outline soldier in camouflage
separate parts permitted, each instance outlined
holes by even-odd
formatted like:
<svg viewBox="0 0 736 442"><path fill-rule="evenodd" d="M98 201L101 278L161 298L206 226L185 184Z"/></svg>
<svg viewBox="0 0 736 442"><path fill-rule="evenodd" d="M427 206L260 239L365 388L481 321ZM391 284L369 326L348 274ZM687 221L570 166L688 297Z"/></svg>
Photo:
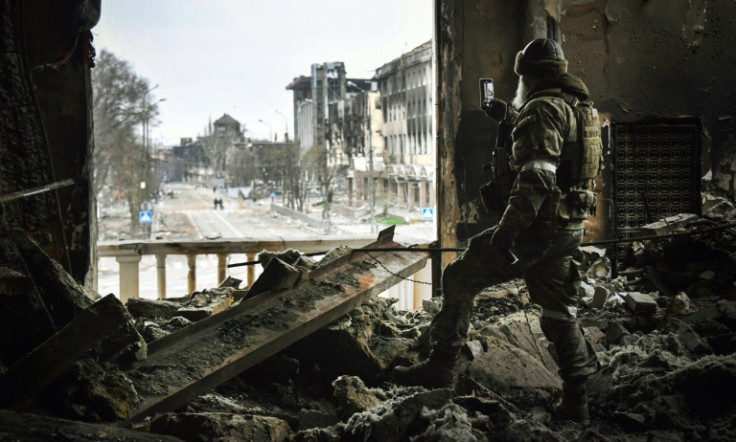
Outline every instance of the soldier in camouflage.
<svg viewBox="0 0 736 442"><path fill-rule="evenodd" d="M562 96L573 96L581 100L588 99L589 92L580 78L567 73L567 64L560 45L553 40L539 38L529 43L516 57L515 71L520 77L516 98L508 109L504 102L495 100L485 113L498 120L504 117L512 121L512 166L517 173L506 208L498 226L487 230L472 238L466 250L444 270L442 281L443 302L441 310L433 319L430 330L432 350L428 359L414 366L397 368L393 371L396 383L440 387L454 386L454 370L460 349L466 340L475 296L486 287L520 277L524 278L532 301L542 307L541 326L544 334L554 345L563 385L563 400L558 412L562 418L585 422L589 419L585 380L597 370L597 360L594 352L585 339L576 317L578 270L573 258L581 243L583 235L583 218L560 218L559 213L566 213L566 194L578 188L587 188L588 182L575 182L575 177L559 176L563 146L577 148L578 129L574 111ZM514 263L508 258L511 249L519 260Z"/></svg>

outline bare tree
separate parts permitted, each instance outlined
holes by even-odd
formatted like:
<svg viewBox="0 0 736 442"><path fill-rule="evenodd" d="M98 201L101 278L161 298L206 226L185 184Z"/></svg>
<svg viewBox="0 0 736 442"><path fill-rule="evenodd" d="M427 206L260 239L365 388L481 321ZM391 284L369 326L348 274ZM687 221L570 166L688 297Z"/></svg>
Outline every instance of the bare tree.
<svg viewBox="0 0 736 442"><path fill-rule="evenodd" d="M328 151L322 146L313 146L305 152L303 160L306 169L310 172L310 176L315 177L318 190L325 199L326 206L329 211L329 203L328 199L331 199L332 191L332 185L335 175L337 169L329 167L328 162ZM329 217L329 213L326 215Z"/></svg>
<svg viewBox="0 0 736 442"><path fill-rule="evenodd" d="M158 114L158 104L150 95L151 88L148 80L137 75L127 61L119 59L112 53L103 49L96 58L96 66L92 73L94 134L95 140L95 149L93 157L93 187L96 194L106 185L115 185L127 201L131 219L131 232L133 234L138 223L138 212L141 204L148 196L157 191L159 181L151 167L152 164L143 131L144 124L147 128Z"/></svg>

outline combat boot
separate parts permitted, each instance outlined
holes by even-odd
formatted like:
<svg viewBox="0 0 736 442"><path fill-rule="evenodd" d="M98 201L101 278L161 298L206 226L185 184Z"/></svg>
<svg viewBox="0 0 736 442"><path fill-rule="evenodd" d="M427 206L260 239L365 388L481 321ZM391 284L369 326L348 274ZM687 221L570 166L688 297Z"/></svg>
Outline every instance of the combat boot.
<svg viewBox="0 0 736 442"><path fill-rule="evenodd" d="M455 368L458 355L455 353L447 353L433 350L427 360L421 362L411 366L398 366L393 369L393 381L397 384L407 386L422 386L428 388L454 388L456 381L456 377Z"/></svg>
<svg viewBox="0 0 736 442"><path fill-rule="evenodd" d="M557 408L555 412L555 420L568 420L587 426L590 422L589 410L587 396L587 391L584 379L571 382L565 382L563 385L563 392L561 404Z"/></svg>

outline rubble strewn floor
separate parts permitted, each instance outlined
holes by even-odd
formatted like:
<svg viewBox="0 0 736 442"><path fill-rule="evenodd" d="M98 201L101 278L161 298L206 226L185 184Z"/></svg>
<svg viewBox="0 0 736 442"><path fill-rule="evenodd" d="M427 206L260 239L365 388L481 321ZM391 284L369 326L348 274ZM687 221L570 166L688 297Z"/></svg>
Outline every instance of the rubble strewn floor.
<svg viewBox="0 0 736 442"><path fill-rule="evenodd" d="M187 440L339 441L348 440L373 441L503 440L514 441L736 441L736 297L733 228L701 235L677 237L670 240L634 243L622 250L617 278L610 278L614 265L602 251L590 249L580 259L584 276L580 286L580 322L601 363L601 370L589 380L592 423L588 426L552 420L552 412L562 390L555 361L539 326L539 310L529 303L526 289L521 279L490 288L477 297L469 338L461 356L456 390L395 386L391 381L391 368L420 361L429 351L426 331L432 316L440 307L441 299L426 300L422 309L411 312L395 310L394 300L375 298L173 412L159 413L141 422L109 424L145 434L155 433ZM79 365L46 394L54 400L32 409L35 413L89 421L110 421L125 413L125 406L134 406L138 380L126 380L123 367L92 361ZM194 326L201 318L190 310L204 310L209 317L226 306L237 305L244 292L231 287L198 292L179 300L149 301L128 305L138 329L149 345L176 330ZM0 438L14 436L7 426L0 426Z"/></svg>

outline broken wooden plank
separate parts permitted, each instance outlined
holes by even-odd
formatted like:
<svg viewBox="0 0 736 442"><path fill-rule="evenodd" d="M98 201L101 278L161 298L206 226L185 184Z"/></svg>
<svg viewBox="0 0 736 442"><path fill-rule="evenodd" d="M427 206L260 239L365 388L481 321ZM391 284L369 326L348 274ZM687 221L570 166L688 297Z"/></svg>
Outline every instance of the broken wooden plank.
<svg viewBox="0 0 736 442"><path fill-rule="evenodd" d="M73 364L106 337L111 332L124 326L131 318L124 306L114 295L108 295L81 312L68 325L14 364L0 378L0 406L22 409L25 403L67 372ZM121 342L116 339L109 342Z"/></svg>
<svg viewBox="0 0 736 442"><path fill-rule="evenodd" d="M323 266L303 277L295 287L277 292L267 292L242 302L238 305L218 315L201 321L152 343L149 347L149 357L127 372L138 392L141 402L131 414L130 421L137 421L154 413L173 410L230 379L344 315L373 296L379 294L424 267L427 257L423 252L362 252L358 249L351 253ZM376 242L366 247L398 247L391 235L384 235Z"/></svg>
<svg viewBox="0 0 736 442"><path fill-rule="evenodd" d="M5 295L17 295L26 293L32 289L32 284L29 277L19 272L4 266L0 267L0 296Z"/></svg>
<svg viewBox="0 0 736 442"><path fill-rule="evenodd" d="M112 424L88 423L26 413L19 413L8 410L0 410L0 439L5 440L31 442L46 442L51 440L71 442L86 442L90 441L107 442L135 441L140 442L182 442L177 437L128 429Z"/></svg>
<svg viewBox="0 0 736 442"><path fill-rule="evenodd" d="M50 257L32 240L24 232L15 230L12 238L22 256L23 260L30 271L31 276L41 292L44 301L52 313L55 322L60 327L70 322L76 314L93 304L98 295L90 293L80 284L56 261Z"/></svg>
<svg viewBox="0 0 736 442"><path fill-rule="evenodd" d="M51 313L42 298L40 291L33 281L19 251L12 238L11 230L6 219L0 217L0 229L3 233L0 237L0 260L3 269L7 269L4 274L6 289L0 292L0 302L2 306L0 310L0 356L4 365L11 365L55 333L59 328L52 317Z"/></svg>

